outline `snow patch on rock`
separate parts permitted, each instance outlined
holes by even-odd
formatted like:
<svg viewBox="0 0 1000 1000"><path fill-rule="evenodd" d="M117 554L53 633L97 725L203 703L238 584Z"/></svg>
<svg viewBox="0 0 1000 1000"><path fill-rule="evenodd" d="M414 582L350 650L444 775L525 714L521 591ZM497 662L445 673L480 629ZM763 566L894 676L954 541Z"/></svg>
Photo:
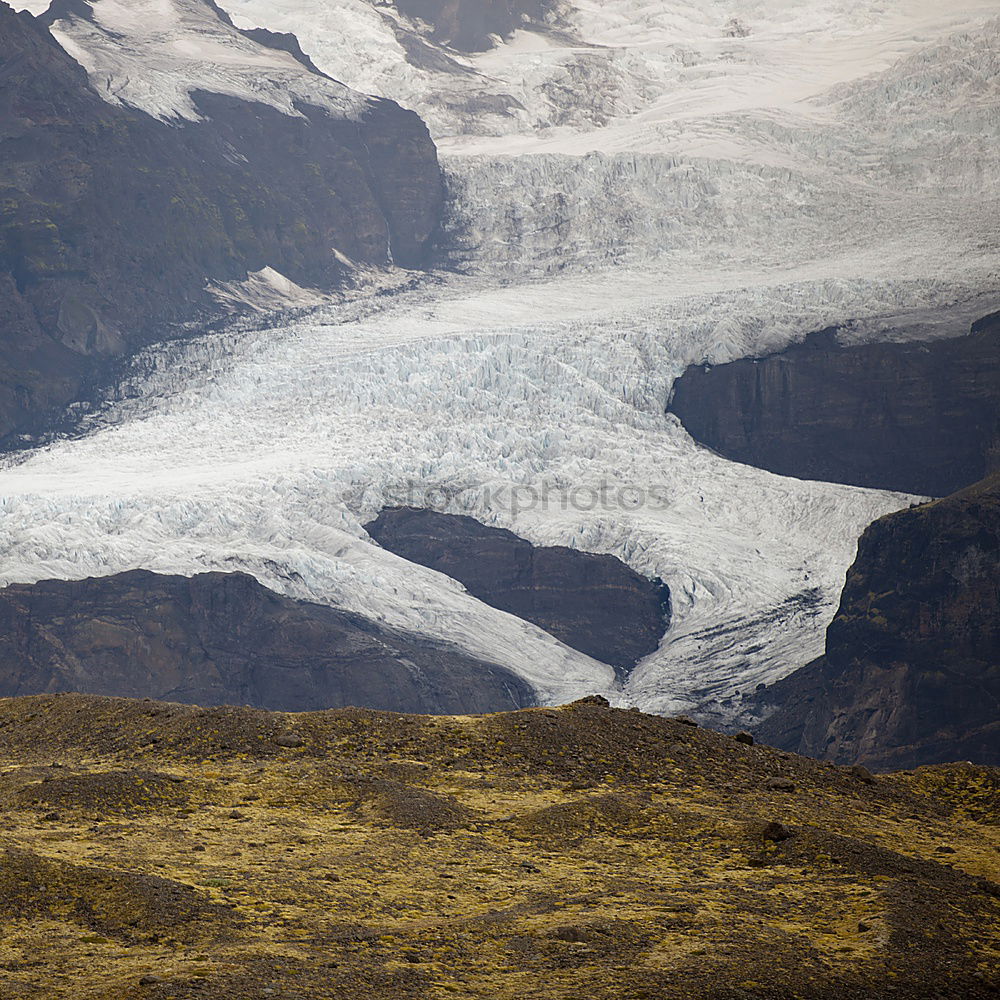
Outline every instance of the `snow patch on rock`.
<svg viewBox="0 0 1000 1000"><path fill-rule="evenodd" d="M357 118L364 110L368 99L345 86L306 69L291 54L257 44L228 23L204 0L88 0L93 14L87 18L73 14L54 22L50 31L66 52L86 69L92 85L109 103L135 107L161 120L200 120L196 97L198 90L266 104L288 115L298 116L297 102L323 108L336 117Z"/></svg>

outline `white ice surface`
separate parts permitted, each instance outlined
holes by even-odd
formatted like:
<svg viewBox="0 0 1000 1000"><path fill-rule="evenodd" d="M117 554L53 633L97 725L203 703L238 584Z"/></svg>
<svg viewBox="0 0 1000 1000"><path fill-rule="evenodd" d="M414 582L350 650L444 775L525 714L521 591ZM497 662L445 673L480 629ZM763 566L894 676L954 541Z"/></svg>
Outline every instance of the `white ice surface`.
<svg viewBox="0 0 1000 1000"><path fill-rule="evenodd" d="M735 693L786 674L819 653L861 530L874 518L911 501L897 495L787 479L725 461L696 445L663 410L674 378L688 363L717 363L782 346L816 328L855 319L859 338L878 335L881 316L932 317L1000 304L997 245L998 24L994 4L812 0L772 3L579 0L564 33L526 34L475 59L451 55L475 74L428 72L406 64L397 32L417 30L365 0L230 0L236 23L295 31L320 68L357 89L395 97L421 111L444 142L452 205L446 239L468 276L438 277L401 293L324 306L267 330L240 329L149 354L117 403L91 418L86 437L40 449L0 471L0 582L102 574L139 566L167 572L242 568L281 592L344 606L463 646L520 674L552 702L595 691L659 712L701 706L732 715ZM421 502L511 528L533 541L609 553L671 585L676 621L661 649L641 664L623 691L612 691L612 673L528 625L481 605L449 579L398 559L369 542L359 526L387 502ZM234 298L309 307L311 295L268 270L226 290ZM586 510L569 502L606 486L612 500L623 485L667 501ZM724 26L738 13L751 32L746 38L727 38ZM505 93L521 104L509 115L494 110Z"/></svg>
<svg viewBox="0 0 1000 1000"><path fill-rule="evenodd" d="M742 112L809 111L801 103L834 87L887 69L901 58L953 32L978 25L998 12L995 0L701 0L569 0L556 31L521 32L489 53L469 56L449 51L453 70L408 63L399 33L419 35L419 29L376 0L230 0L224 5L240 27L262 26L295 33L306 51L323 70L356 89L389 97L422 112L439 141L452 136L460 146L471 136L487 137L473 143L474 151L650 151L660 126ZM735 17L749 29L747 37L730 37L728 28ZM489 136L524 136L524 146L491 142Z"/></svg>
<svg viewBox="0 0 1000 1000"><path fill-rule="evenodd" d="M92 0L93 20L74 15L55 22L51 30L58 43L87 70L92 85L109 103L133 106L163 120L198 120L201 116L191 95L199 90L269 105L288 115L297 116L296 102L323 108L337 117L355 118L364 110L367 98L302 66L291 54L258 44L223 22L203 0Z"/></svg>
<svg viewBox="0 0 1000 1000"><path fill-rule="evenodd" d="M499 291L469 279L314 313L306 322L270 330L213 336L154 354L126 400L97 417L86 437L46 447L2 472L0 578L4 582L105 574L139 566L164 572L244 569L278 591L353 609L401 627L450 640L515 670L551 701L599 690L658 711L730 696L734 690L781 675L817 653L859 533L872 519L908 501L893 495L786 479L723 460L698 447L662 409L673 377L687 361L821 326L851 303L879 313L906 303L934 305L943 289L916 284L805 280L772 287L761 274L752 286L691 293L712 283L693 274L649 275L625 305L614 300L620 275L610 272ZM642 664L624 693L611 693L611 672L532 628L470 599L449 579L399 560L369 542L359 526L386 503L422 501L435 505L504 525L536 542L616 554L642 572L663 577L674 593L676 623L661 651ZM615 498L621 485L667 500L633 509ZM581 510L563 499L574 492L584 507L604 483L610 487L608 509ZM548 502L530 505L527 488L550 491Z"/></svg>

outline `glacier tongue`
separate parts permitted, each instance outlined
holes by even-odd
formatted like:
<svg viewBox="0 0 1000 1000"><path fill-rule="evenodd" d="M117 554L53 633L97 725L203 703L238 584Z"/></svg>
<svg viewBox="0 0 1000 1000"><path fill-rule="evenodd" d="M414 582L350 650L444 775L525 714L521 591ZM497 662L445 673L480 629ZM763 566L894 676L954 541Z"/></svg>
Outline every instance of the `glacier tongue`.
<svg viewBox="0 0 1000 1000"><path fill-rule="evenodd" d="M656 273L635 306L609 299L619 275L611 270L602 293L598 274L500 290L476 279L453 279L387 300L320 309L295 326L210 336L150 353L124 401L95 416L85 437L58 442L9 467L3 473L0 576L4 582L103 574L140 566L164 572L243 569L280 592L350 608L398 626L449 640L517 672L552 701L596 690L658 710L729 698L734 689L782 675L818 651L858 534L870 520L909 501L904 497L785 479L725 461L698 447L662 409L683 359L715 349L721 327L738 337L812 328L851 301L877 312L903 299L931 301L937 292L916 286L812 282L693 295L663 290ZM512 529L539 544L563 544L617 555L641 572L662 577L675 593L675 626L660 651L639 666L626 692L612 692L612 672L527 625L470 599L453 581L392 556L368 541L360 526L387 503L426 503Z"/></svg>

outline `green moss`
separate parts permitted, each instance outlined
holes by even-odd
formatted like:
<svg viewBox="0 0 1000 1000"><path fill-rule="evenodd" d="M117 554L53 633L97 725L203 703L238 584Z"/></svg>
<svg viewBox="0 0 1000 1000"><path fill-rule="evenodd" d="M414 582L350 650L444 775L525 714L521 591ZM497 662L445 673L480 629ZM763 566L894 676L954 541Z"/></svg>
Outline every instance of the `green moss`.
<svg viewBox="0 0 1000 1000"><path fill-rule="evenodd" d="M758 747L742 752L729 737L630 712L575 707L478 718L416 718L350 710L294 717L242 709L210 710L66 696L0 702L0 797L16 859L0 869L0 963L12 996L43 980L47 997L132 998L141 974L166 969L163 995L186 996L197 969L201 993L226 1000L259 996L261 984L306 1000L462 997L632 1000L639 997L704 998L754 989L764 996L883 995L891 978L899 996L916 996L937 969L987 969L1000 943L1000 901L972 889L971 875L997 877L996 829L977 816L992 808L1000 781L989 769L935 768L863 784L832 768ZM38 811L8 807L17 790L68 771L56 819L39 824ZM125 785L147 806L121 818L94 801L93 792L119 786L76 777L127 774L140 760L144 773ZM777 844L762 840L761 829L772 819L788 825L794 836ZM794 775L795 793L768 791L765 779L776 773ZM155 798L159 779L184 793L183 805ZM272 737L293 727L304 746L283 750ZM945 842L957 852L942 866L935 849ZM18 970L18 954L41 963Z"/></svg>

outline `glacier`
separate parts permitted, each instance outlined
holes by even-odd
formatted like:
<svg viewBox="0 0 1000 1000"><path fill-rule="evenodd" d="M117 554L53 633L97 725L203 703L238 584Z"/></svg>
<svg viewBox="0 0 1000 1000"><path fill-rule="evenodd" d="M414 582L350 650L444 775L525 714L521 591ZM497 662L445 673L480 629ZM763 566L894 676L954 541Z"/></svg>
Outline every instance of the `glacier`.
<svg viewBox="0 0 1000 1000"><path fill-rule="evenodd" d="M6 458L0 468L0 583L92 576L140 567L166 573L242 570L283 594L334 605L458 645L519 674L549 703L594 693L653 712L695 711L724 721L740 714L740 694L785 675L819 654L860 534L871 521L917 498L784 478L725 460L698 446L665 410L673 380L689 364L715 364L783 347L816 329L842 323L855 339L963 333L957 321L990 311L1000 300L997 246L1000 23L993 3L793 1L773 4L575 0L549 32L519 32L485 54L445 53L459 69L435 70L408 63L399 32L421 33L384 5L363 0L229 0L235 23L294 32L319 68L352 88L407 103L427 119L441 149L449 190L443 268L432 274L358 272L356 289L334 298L296 287L270 268L218 291L225 303L246 302L259 314L202 336L149 349L99 407L81 409L77 434ZM473 600L456 582L379 549L361 527L386 504L424 504L512 530L531 541L611 554L671 586L675 621L659 648L619 686L610 668L564 646L537 628ZM155 98L134 90L113 96L160 114L184 114L183 97L161 86ZM733 37L727 27L737 15L750 34Z"/></svg>
<svg viewBox="0 0 1000 1000"><path fill-rule="evenodd" d="M725 461L696 445L663 410L672 380L688 357L716 349L720 328L743 343L759 325L794 336L863 297L877 310L936 292L888 284L808 283L691 295L647 289L647 302L623 306L612 297L618 277L610 273L601 310L595 277L504 289L454 279L387 298L313 310L304 320L270 329L223 333L150 351L116 400L86 419L83 433L7 462L0 501L0 572L3 582L98 575L140 567L167 573L242 569L279 592L351 609L393 625L448 640L515 671L552 702L594 691L659 711L732 699L736 690L783 675L819 650L858 536L870 521L911 501L906 497L783 478ZM617 555L638 571L663 578L674 594L675 624L659 651L640 665L623 691L616 690L612 673L532 627L475 601L446 577L407 563L372 544L360 527L385 505L427 499L445 511L471 514L542 544L560 544ZM635 510L617 495L626 486L641 500ZM593 502L609 486L611 502Z"/></svg>

